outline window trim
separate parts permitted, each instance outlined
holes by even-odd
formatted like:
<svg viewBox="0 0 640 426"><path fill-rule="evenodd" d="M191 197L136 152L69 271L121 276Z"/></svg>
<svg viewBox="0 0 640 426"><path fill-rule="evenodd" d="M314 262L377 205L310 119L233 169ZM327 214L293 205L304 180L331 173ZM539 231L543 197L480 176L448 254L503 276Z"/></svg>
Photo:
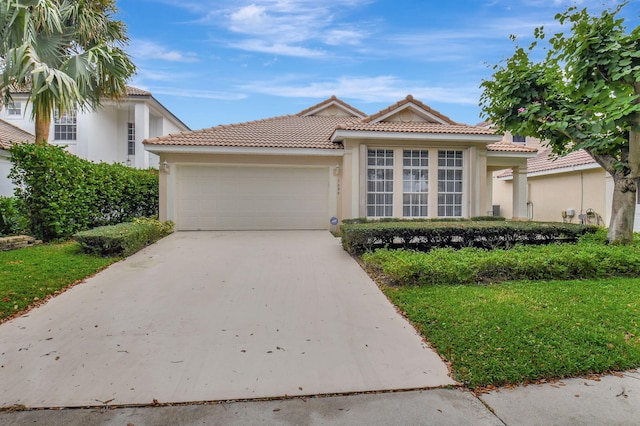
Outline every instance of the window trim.
<svg viewBox="0 0 640 426"><path fill-rule="evenodd" d="M136 154L136 150L135 127L135 122L128 122L127 125L127 155L130 156L135 156Z"/></svg>
<svg viewBox="0 0 640 426"><path fill-rule="evenodd" d="M392 150L394 158L393 189L393 214L389 217L398 218L414 218L467 217L469 213L469 205L472 196L471 192L470 171L468 167L472 167L470 161L470 147L425 146L407 145L400 146L378 145L366 145L362 144L361 156L362 166L361 170L362 176L361 196L360 215L372 219L377 219L382 217L369 215L368 204L368 172L369 168L368 161L368 150ZM429 151L428 183L429 181L427 204L427 216L404 216L404 204L403 200L404 190L404 170L403 161L399 160L403 158L405 150L418 150ZM461 216L438 216L438 171L437 160L439 151L460 151L462 155L462 168Z"/></svg>
<svg viewBox="0 0 640 426"><path fill-rule="evenodd" d="M13 118L22 116L22 102L20 101L11 101L7 106L7 117Z"/></svg>
<svg viewBox="0 0 640 426"><path fill-rule="evenodd" d="M61 115L57 108L54 112L54 141L77 141L77 114L75 110L67 111Z"/></svg>

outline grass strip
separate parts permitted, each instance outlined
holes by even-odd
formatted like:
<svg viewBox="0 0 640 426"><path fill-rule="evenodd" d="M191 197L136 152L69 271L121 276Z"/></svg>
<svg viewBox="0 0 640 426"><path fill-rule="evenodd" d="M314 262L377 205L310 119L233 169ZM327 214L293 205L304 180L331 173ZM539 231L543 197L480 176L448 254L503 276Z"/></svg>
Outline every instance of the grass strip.
<svg viewBox="0 0 640 426"><path fill-rule="evenodd" d="M640 367L640 278L614 278L610 279L579 281L532 281L510 282L486 286L454 286L448 285L392 287L382 286L383 291L407 316L445 360L450 362L455 379L473 388L493 385L518 384L545 379L554 379Z"/></svg>
<svg viewBox="0 0 640 426"><path fill-rule="evenodd" d="M51 295L55 294L80 280L92 275L118 260L116 257L105 258L88 255L82 253L78 244L74 242L67 242L56 244L46 244L5 252L0 252L0 322L9 318L44 300Z"/></svg>

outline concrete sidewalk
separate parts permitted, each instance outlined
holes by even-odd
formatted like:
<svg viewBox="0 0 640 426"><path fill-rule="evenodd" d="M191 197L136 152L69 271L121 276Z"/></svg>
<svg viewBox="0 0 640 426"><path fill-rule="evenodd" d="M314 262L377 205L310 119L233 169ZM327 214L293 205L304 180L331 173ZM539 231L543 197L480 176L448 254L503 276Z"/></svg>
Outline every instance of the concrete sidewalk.
<svg viewBox="0 0 640 426"><path fill-rule="evenodd" d="M0 326L0 406L59 407L187 402L426 388L453 384L445 364L426 344L330 233L319 231L293 231L289 232L204 232L176 233L113 266L21 317Z"/></svg>
<svg viewBox="0 0 640 426"><path fill-rule="evenodd" d="M30 424L79 426L94 425L227 425L453 425L499 426L504 425L638 425L640 412L640 371L630 371L621 376L608 376L597 379L569 379L557 383L504 389L477 397L470 392L460 389L440 389L387 393L360 394L344 396L189 405L180 406L46 410L0 413L0 424L7 426Z"/></svg>

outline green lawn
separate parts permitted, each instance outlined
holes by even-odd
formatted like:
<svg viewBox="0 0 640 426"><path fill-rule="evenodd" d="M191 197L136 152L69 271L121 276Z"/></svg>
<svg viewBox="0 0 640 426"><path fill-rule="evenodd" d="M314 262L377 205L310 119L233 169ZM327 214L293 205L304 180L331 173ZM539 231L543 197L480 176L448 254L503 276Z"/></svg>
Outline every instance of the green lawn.
<svg viewBox="0 0 640 426"><path fill-rule="evenodd" d="M59 244L47 244L6 252L0 252L0 322L55 293L93 274L119 259L115 258L104 258L87 255L81 252L78 244L73 241Z"/></svg>
<svg viewBox="0 0 640 426"><path fill-rule="evenodd" d="M427 286L381 287L387 296L402 310L445 360L450 360L455 379L472 387L522 383L544 379L559 378L640 367L640 278L615 278L611 279L575 281L523 281L489 285Z"/></svg>

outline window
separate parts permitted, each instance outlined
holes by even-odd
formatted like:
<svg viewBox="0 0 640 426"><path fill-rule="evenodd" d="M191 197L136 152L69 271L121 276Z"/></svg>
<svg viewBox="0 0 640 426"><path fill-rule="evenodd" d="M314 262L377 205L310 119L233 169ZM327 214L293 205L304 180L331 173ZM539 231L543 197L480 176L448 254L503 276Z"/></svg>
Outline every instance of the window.
<svg viewBox="0 0 640 426"><path fill-rule="evenodd" d="M438 217L462 217L463 184L463 151L441 150L438 153Z"/></svg>
<svg viewBox="0 0 640 426"><path fill-rule="evenodd" d="M428 174L429 152L426 150L403 150L403 217L424 217L428 216L428 199L429 185Z"/></svg>
<svg viewBox="0 0 640 426"><path fill-rule="evenodd" d="M368 149L367 184L367 217L391 217L393 214L393 173L394 161L393 150L383 149Z"/></svg>
<svg viewBox="0 0 640 426"><path fill-rule="evenodd" d="M22 104L21 102L11 101L7 106L7 115L10 116L21 116L22 114Z"/></svg>
<svg viewBox="0 0 640 426"><path fill-rule="evenodd" d="M517 135L513 135L512 138L512 142L514 143L525 144L526 142L526 140L525 136Z"/></svg>
<svg viewBox="0 0 640 426"><path fill-rule="evenodd" d="M127 128L127 137L128 155L135 155L135 123L129 122Z"/></svg>
<svg viewBox="0 0 640 426"><path fill-rule="evenodd" d="M64 112L66 113L61 114L57 109L54 114L54 140L76 140L77 125L76 124L76 115L75 111Z"/></svg>

